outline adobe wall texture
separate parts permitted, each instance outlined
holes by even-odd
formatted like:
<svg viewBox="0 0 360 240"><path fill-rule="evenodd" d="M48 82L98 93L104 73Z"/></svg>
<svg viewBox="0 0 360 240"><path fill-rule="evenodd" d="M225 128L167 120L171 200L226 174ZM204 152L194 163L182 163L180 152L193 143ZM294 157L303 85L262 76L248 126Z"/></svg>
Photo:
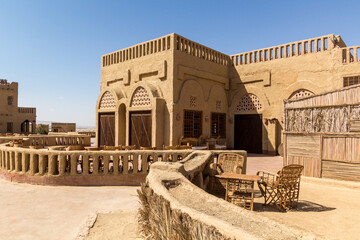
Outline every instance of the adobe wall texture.
<svg viewBox="0 0 360 240"><path fill-rule="evenodd" d="M35 132L36 116L36 108L18 107L18 83L16 82L9 83L5 80L1 80L0 87L0 133L17 133L26 132L21 129L21 124L26 120L30 122L34 126L33 131L29 132ZM12 130L8 132L8 123L12 124Z"/></svg>
<svg viewBox="0 0 360 240"><path fill-rule="evenodd" d="M228 147L234 148L234 119L236 115L249 114L262 114L262 149L264 153L275 154L279 145L282 141L283 117L283 100L288 99L301 90L305 90L307 94L315 94L336 89L343 87L343 77L360 75L359 52L360 47L347 47L340 36L330 35L320 37L230 56L216 51L176 34L169 35L102 56L101 81L101 90L97 105L97 128L99 128L98 117L101 112L115 112L115 144L129 145L129 111L152 110L152 145L159 148L163 145L177 145L183 133L184 110L197 110L202 111L202 135L204 139L210 137L211 113L226 113L226 141ZM140 87L144 88L150 98L150 102L136 107L131 106L134 93ZM102 98L107 90L114 98L114 102L110 108L100 108ZM245 109L241 107L248 95L257 100L261 107Z"/></svg>

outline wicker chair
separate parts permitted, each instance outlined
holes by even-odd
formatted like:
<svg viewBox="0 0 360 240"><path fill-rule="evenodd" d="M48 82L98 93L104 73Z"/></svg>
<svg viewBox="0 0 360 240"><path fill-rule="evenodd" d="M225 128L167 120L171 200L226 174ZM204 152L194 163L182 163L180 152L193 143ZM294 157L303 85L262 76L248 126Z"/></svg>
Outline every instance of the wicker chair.
<svg viewBox="0 0 360 240"><path fill-rule="evenodd" d="M288 210L292 208L297 208L300 186L300 176L304 166L293 164L284 167L276 174L264 171L260 171L256 174L262 177L258 184L261 194L263 195L265 200L264 205L270 204L272 203L276 205L279 210L284 211Z"/></svg>
<svg viewBox="0 0 360 240"><path fill-rule="evenodd" d="M234 153L223 153L219 154L217 163L213 163L209 166L219 174L226 172L227 173L236 173L241 174L244 163L244 158L242 155Z"/></svg>
<svg viewBox="0 0 360 240"><path fill-rule="evenodd" d="M223 173L236 173L240 174L242 173L242 169L244 165L244 157L241 155L234 153L222 153L220 154L219 154L217 163L211 163L210 166L211 172L209 182L209 191L216 195L221 196L225 196L226 190L226 180L216 178L215 175L219 175Z"/></svg>

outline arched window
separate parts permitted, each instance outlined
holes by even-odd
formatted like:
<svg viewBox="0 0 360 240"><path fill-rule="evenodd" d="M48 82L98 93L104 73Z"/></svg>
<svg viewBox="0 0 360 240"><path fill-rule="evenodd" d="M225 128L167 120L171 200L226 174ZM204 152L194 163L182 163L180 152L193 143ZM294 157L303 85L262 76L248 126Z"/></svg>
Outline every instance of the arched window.
<svg viewBox="0 0 360 240"><path fill-rule="evenodd" d="M299 89L301 90L298 90L292 93L290 97L288 98L291 99L297 99L313 95L314 93L308 90L304 89Z"/></svg>
<svg viewBox="0 0 360 240"><path fill-rule="evenodd" d="M133 94L130 106L132 107L141 106L149 106L151 103L151 101L148 93L145 88L142 87L138 87L134 92L134 94Z"/></svg>
<svg viewBox="0 0 360 240"><path fill-rule="evenodd" d="M246 94L240 101L237 106L237 111L261 111L263 108L261 103L259 99L256 95L252 94Z"/></svg>
<svg viewBox="0 0 360 240"><path fill-rule="evenodd" d="M116 107L115 99L114 98L112 94L108 91L106 91L103 95L100 102L99 109L111 109Z"/></svg>

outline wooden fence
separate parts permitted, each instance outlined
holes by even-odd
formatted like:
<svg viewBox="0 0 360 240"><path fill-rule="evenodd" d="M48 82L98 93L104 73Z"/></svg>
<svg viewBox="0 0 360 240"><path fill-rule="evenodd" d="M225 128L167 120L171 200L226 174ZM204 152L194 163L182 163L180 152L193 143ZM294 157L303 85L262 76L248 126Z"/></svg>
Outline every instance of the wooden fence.
<svg viewBox="0 0 360 240"><path fill-rule="evenodd" d="M304 175L312 177L321 177L345 180L360 181L360 134L356 133L295 133L285 132L284 135L285 150L284 159L284 165L291 164L299 164L304 165Z"/></svg>

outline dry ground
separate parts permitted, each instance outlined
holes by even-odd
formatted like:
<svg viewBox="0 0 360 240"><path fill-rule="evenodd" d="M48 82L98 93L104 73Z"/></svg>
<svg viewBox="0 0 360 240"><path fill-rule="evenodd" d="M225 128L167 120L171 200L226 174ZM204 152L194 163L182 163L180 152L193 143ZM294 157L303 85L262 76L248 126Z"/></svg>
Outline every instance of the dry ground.
<svg viewBox="0 0 360 240"><path fill-rule="evenodd" d="M360 228L358 224L360 221L360 184L339 181L303 178L301 183L300 200L298 210L289 211L285 213L279 212L272 206L262 207L263 200L257 188L254 209L254 214L263 215L275 221L300 230L308 231L324 239L347 239L351 240L360 239ZM127 223L128 219L124 219L124 215L110 215L101 216L101 221L95 223L94 227L87 239L104 239L95 237L98 236L104 237L111 233L111 236L118 236L118 239L131 239L122 237L123 227L115 228L113 226L114 217L119 221L123 221ZM271 156L250 154L248 159L247 174L255 174L259 170L265 170L273 172L277 172L282 166L282 157L278 156L274 157ZM128 218L133 218L135 225L136 221L135 215L130 214ZM102 226L97 229L98 224ZM130 229L134 229L132 224ZM99 235L102 231L103 235Z"/></svg>
<svg viewBox="0 0 360 240"><path fill-rule="evenodd" d="M0 239L74 239L79 232L84 222L97 211L103 212L109 211L113 214L99 214L94 226L90 230L90 235L85 239L139 239L136 233L137 224L136 215L136 210L139 206L135 187L61 187L39 186L13 183L0 179ZM303 178L301 184L299 210L284 213L278 212L272 207L262 207L263 200L257 192L254 214L263 215L276 221L298 229L309 231L325 239L360 239L360 228L358 224L360 220L360 183L351 184L328 180L314 180ZM258 170L278 171L282 166L282 158L257 155L249 155L247 174L254 174Z"/></svg>
<svg viewBox="0 0 360 240"><path fill-rule="evenodd" d="M0 239L7 240L26 240L37 239L68 240L75 239L81 228L88 218L98 211L102 212L115 211L135 211L138 207L138 201L136 193L136 187L91 187L41 186L13 183L0 179Z"/></svg>

